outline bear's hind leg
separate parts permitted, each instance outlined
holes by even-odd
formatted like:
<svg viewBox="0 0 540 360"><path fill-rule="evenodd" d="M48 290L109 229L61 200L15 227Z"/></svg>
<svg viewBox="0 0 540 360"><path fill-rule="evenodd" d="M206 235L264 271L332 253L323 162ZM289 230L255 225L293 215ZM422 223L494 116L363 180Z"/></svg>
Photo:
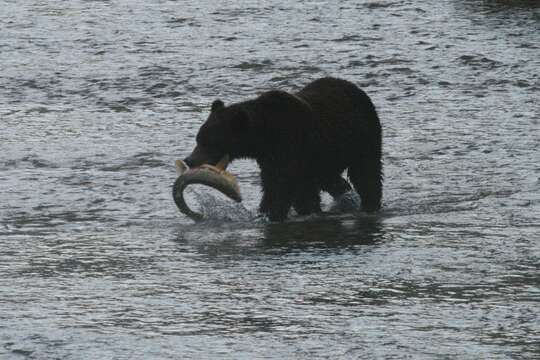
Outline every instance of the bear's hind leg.
<svg viewBox="0 0 540 360"><path fill-rule="evenodd" d="M328 193L335 199L352 189L350 184L342 176L338 175L328 179L323 182L322 186L322 190Z"/></svg>
<svg viewBox="0 0 540 360"><path fill-rule="evenodd" d="M361 199L362 210L369 212L373 212L379 210L381 206L382 190L382 165L379 157L363 157L358 163L353 165L348 168L348 176L354 187Z"/></svg>

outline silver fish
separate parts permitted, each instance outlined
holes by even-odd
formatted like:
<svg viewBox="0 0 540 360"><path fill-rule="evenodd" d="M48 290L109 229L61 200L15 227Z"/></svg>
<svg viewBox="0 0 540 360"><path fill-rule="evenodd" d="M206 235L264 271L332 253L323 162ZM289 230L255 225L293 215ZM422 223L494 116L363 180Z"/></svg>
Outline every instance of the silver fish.
<svg viewBox="0 0 540 360"><path fill-rule="evenodd" d="M189 208L186 203L183 194L186 187L191 184L200 184L208 186L218 190L231 199L240 203L242 199L237 181L234 176L225 170L230 161L227 155L214 166L206 164L189 170L187 166L182 160L176 160L175 165L179 176L176 180L173 186L173 198L179 210L195 221L199 221L204 218L203 214L194 211Z"/></svg>

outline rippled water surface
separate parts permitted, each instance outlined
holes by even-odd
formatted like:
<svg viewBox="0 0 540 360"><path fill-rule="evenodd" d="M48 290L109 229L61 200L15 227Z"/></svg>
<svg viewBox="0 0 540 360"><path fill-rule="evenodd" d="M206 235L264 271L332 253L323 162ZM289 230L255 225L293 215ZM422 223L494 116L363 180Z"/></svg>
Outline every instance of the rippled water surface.
<svg viewBox="0 0 540 360"><path fill-rule="evenodd" d="M0 1L0 358L60 359L283 358L540 358L540 4L536 1L251 1ZM254 217L261 191L256 164L247 160L235 163L230 170L238 177L245 200L243 209L199 188L190 194L207 212L209 220L198 225L176 211L170 192L175 177L174 160L185 156L194 147L194 137L213 100L240 101L272 88L295 91L313 79L329 75L346 78L364 88L371 96L383 121L385 174L384 209L374 217L357 211L357 198L347 199L355 206L350 212L324 196L325 215L304 218L292 215L286 224L273 224Z"/></svg>

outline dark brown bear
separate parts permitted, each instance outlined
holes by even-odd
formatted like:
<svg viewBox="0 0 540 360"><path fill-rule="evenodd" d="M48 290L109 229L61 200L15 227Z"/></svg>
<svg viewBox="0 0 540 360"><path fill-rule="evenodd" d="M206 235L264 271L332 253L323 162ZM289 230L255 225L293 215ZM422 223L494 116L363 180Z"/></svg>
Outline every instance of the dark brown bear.
<svg viewBox="0 0 540 360"><path fill-rule="evenodd" d="M190 156L184 160L192 168L206 163L214 165L227 154L231 160L242 158L256 159L261 171L263 195L259 210L275 222L285 220L291 205L301 215L320 211L320 191L326 191L336 198L351 188L349 184L341 175L347 169L349 178L361 198L363 210L369 212L377 211L381 207L382 187L382 164L381 159L382 135L380 122L373 104L367 94L350 82L334 78L322 78L311 83L294 95L283 91L269 91L254 99L226 106L219 100L214 101L209 117L197 134L197 145Z"/></svg>

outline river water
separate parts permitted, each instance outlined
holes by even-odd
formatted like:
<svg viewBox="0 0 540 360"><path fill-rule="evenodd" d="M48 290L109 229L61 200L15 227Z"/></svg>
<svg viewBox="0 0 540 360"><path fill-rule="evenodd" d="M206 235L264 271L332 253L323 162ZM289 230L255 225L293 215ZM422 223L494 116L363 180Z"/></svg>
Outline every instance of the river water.
<svg viewBox="0 0 540 360"><path fill-rule="evenodd" d="M540 4L536 1L397 0L393 1L133 1L0 1L0 358L56 359L377 358L449 358L472 359L540 358ZM216 97L228 103L247 99L269 89L297 90L312 80L327 75L345 78L361 86L375 102L384 128L385 183L383 211L373 217L359 212L355 197L348 212L324 196L325 215L305 217L292 216L285 224L270 223L254 215L261 195L257 164L240 160L229 169L238 177L245 201L241 207L203 189L194 187L189 195L207 212L208 221L196 224L177 211L171 197L175 159L185 157L193 147L195 134Z"/></svg>

